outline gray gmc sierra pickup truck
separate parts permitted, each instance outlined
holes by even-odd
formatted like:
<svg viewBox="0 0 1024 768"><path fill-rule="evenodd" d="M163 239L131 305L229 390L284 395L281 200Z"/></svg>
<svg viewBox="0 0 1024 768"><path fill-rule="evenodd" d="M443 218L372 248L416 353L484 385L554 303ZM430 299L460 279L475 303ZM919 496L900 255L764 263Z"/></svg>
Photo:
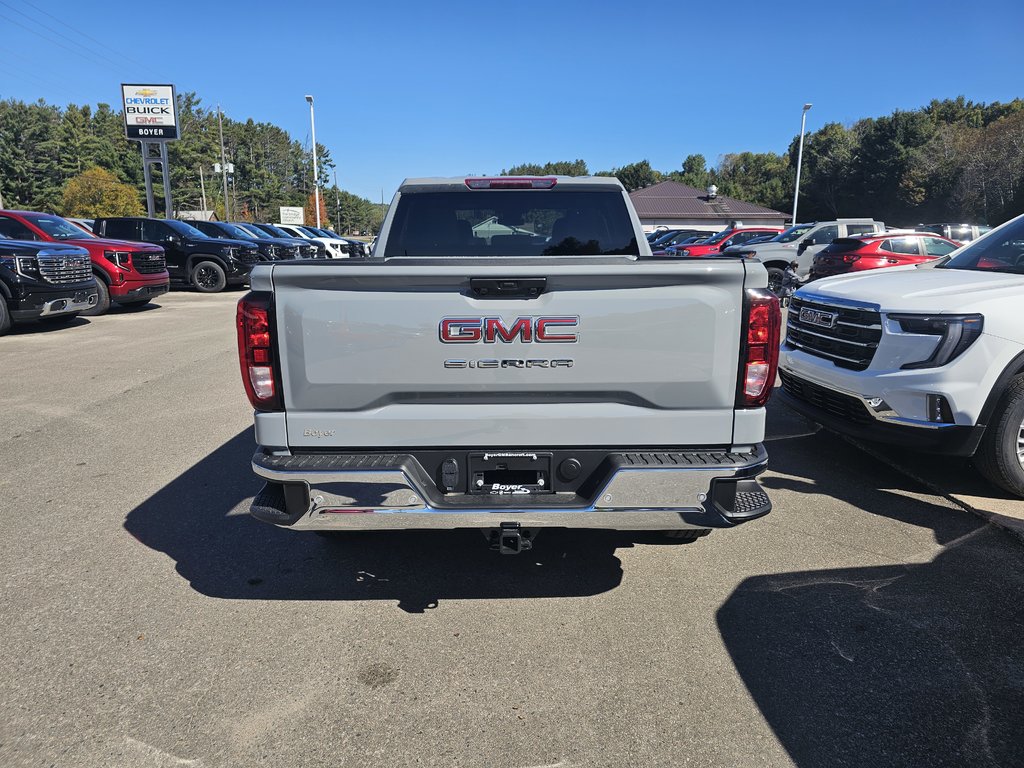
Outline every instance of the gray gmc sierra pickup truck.
<svg viewBox="0 0 1024 768"><path fill-rule="evenodd" d="M537 530L547 527L666 531L679 538L694 538L714 528L727 528L769 513L770 501L755 479L766 467L765 407L776 377L781 312L762 264L738 257L653 258L627 194L616 178L503 178L407 179L394 198L371 259L260 264L251 273L251 291L238 304L237 327L242 380L256 413L254 471L267 482L250 509L259 520L301 531L483 528L504 554L528 548Z"/></svg>

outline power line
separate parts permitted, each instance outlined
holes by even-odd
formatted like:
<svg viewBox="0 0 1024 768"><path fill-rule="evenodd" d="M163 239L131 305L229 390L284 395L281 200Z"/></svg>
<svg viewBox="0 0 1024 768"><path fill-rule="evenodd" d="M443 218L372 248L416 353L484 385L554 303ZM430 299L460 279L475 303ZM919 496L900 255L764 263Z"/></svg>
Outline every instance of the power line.
<svg viewBox="0 0 1024 768"><path fill-rule="evenodd" d="M99 45L104 46L109 45L97 39L69 24L58 17L40 8L27 0L20 0L23 4L44 15L50 18L85 38ZM146 65L122 53L115 51L114 53L122 58L126 61L140 67L145 67ZM6 6L11 7L7 2L1 3Z"/></svg>
<svg viewBox="0 0 1024 768"><path fill-rule="evenodd" d="M89 59L87 55L77 47L71 47L57 40L47 36L36 30L31 28L12 18L0 14L0 18L25 30L33 34L51 44L55 45L79 56L93 64L101 64L106 67L110 67L114 68L120 66L112 62L107 63L99 59ZM75 46L80 45L76 42L72 41ZM8 6L0 0L0 4ZM116 70L120 72L120 68Z"/></svg>

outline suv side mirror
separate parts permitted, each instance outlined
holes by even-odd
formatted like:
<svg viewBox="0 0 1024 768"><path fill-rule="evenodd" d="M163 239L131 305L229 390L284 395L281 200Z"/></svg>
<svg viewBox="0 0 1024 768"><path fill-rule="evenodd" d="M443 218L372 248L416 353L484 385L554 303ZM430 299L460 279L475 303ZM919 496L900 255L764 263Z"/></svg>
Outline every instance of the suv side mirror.
<svg viewBox="0 0 1024 768"><path fill-rule="evenodd" d="M813 240L812 238L808 238L800 242L798 249L798 253L804 252L809 246L814 244Z"/></svg>
<svg viewBox="0 0 1024 768"><path fill-rule="evenodd" d="M180 237L176 234L169 234L164 238L164 242L171 244L175 244L180 242Z"/></svg>

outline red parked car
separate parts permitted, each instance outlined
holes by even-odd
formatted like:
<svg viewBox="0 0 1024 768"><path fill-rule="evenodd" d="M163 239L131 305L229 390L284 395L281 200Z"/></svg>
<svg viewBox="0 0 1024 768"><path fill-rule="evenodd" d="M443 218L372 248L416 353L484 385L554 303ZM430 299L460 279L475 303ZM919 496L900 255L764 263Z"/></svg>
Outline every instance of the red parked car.
<svg viewBox="0 0 1024 768"><path fill-rule="evenodd" d="M783 231L782 227L759 226L735 226L722 231L699 243L679 246L667 249L667 254L688 257L706 256L716 254L728 247L746 244L749 240L766 235L776 235Z"/></svg>
<svg viewBox="0 0 1024 768"><path fill-rule="evenodd" d="M887 232L836 239L815 256L809 275L809 280L835 275L887 267L910 265L926 262L947 254L960 247L960 243L934 234L906 232Z"/></svg>
<svg viewBox="0 0 1024 768"><path fill-rule="evenodd" d="M35 212L0 210L0 234L16 239L66 243L84 248L89 252L99 294L97 304L79 314L86 315L100 315L108 311L112 303L134 307L141 306L169 290L169 274L166 268L164 251L160 246L143 243L98 238L59 216Z"/></svg>

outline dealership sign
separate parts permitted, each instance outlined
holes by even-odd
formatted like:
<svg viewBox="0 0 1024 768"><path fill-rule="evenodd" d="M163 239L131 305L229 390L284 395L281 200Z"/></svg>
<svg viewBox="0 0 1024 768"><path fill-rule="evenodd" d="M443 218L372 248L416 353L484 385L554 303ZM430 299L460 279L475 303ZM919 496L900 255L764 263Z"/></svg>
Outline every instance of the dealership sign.
<svg viewBox="0 0 1024 768"><path fill-rule="evenodd" d="M280 223L288 225L296 225L300 226L304 225L304 209L301 207L280 207Z"/></svg>
<svg viewBox="0 0 1024 768"><path fill-rule="evenodd" d="M174 140L178 138L174 85L146 85L122 84L122 103L124 114L126 138L135 140L152 141Z"/></svg>

